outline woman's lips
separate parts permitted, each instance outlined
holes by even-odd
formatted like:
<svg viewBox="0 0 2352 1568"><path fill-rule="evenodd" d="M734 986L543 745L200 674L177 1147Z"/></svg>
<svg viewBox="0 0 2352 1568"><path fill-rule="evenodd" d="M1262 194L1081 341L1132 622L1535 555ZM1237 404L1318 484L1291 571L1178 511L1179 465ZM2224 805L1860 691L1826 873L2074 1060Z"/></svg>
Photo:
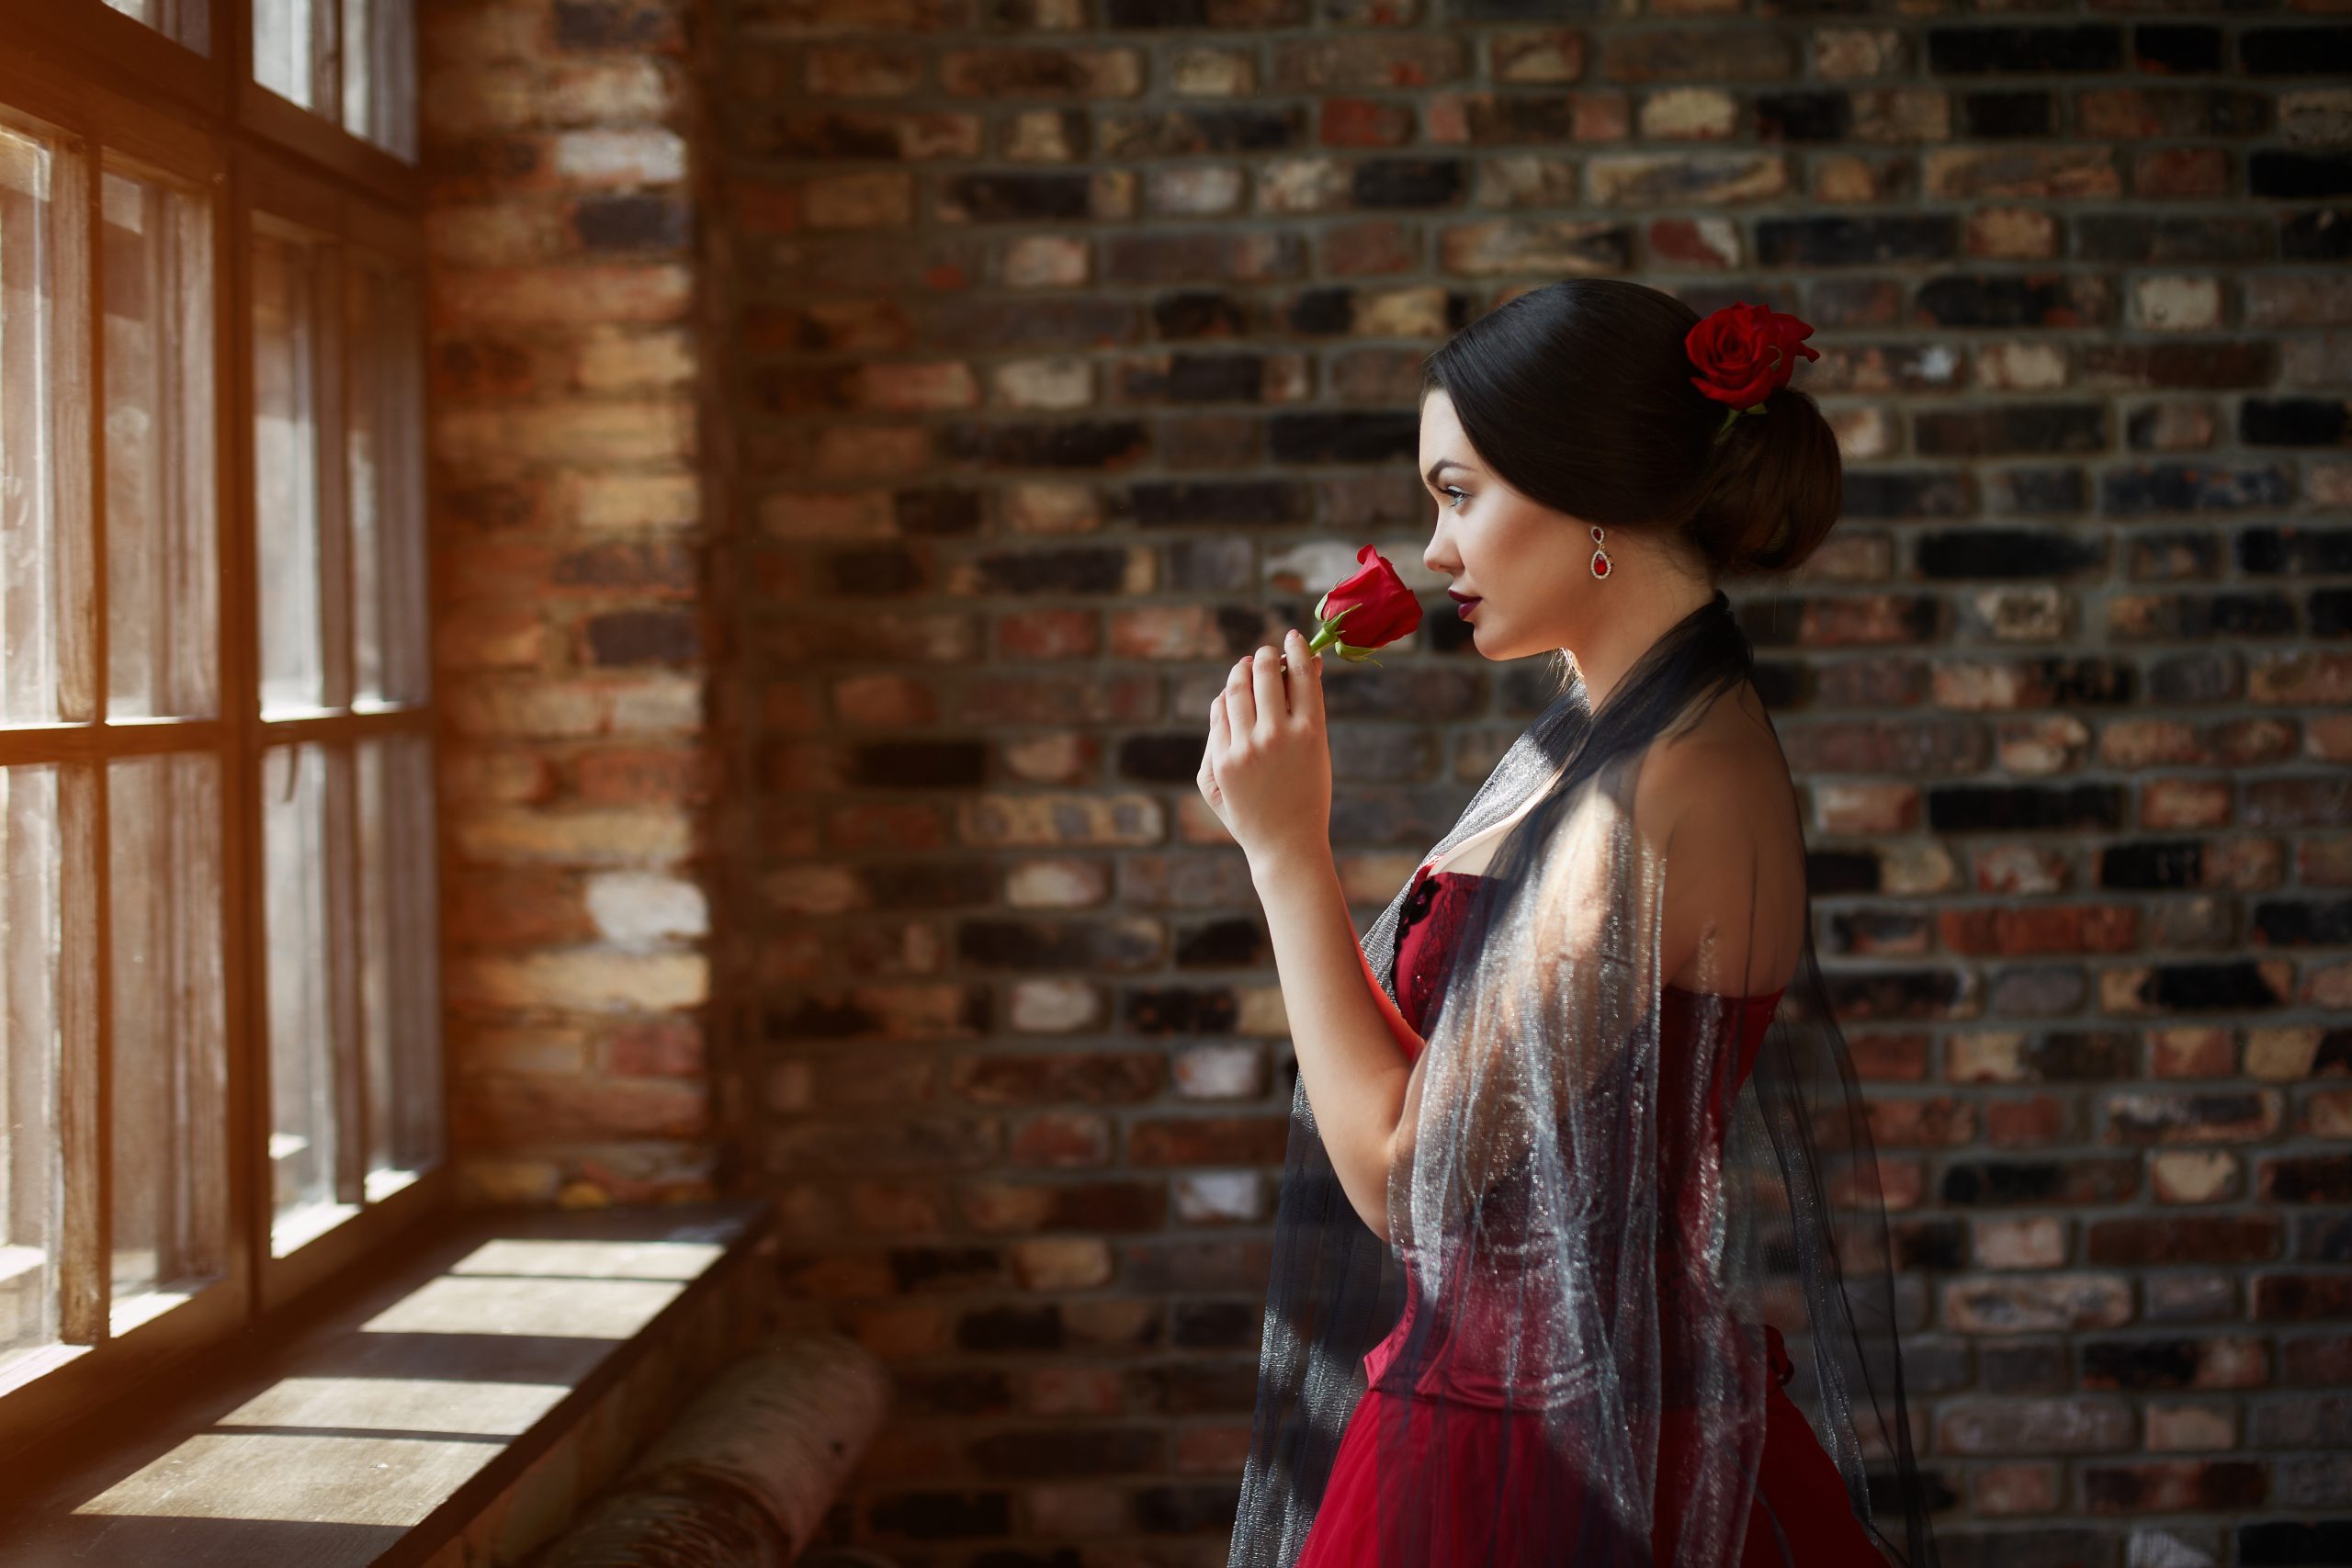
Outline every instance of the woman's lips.
<svg viewBox="0 0 2352 1568"><path fill-rule="evenodd" d="M1468 619L1472 610L1480 601L1477 596L1465 595L1448 589L1449 596L1456 602L1458 615L1464 619Z"/></svg>

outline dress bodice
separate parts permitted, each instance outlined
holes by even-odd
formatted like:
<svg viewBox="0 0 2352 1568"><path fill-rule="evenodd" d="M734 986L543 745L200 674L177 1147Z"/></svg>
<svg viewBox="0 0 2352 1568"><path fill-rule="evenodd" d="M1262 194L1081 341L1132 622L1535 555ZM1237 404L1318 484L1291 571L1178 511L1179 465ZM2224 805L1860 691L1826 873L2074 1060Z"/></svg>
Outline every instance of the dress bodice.
<svg viewBox="0 0 2352 1568"><path fill-rule="evenodd" d="M1391 980L1400 1013L1417 1033L1424 1033L1428 1011L1442 981L1451 942L1458 931L1479 874L1430 870L1426 863L1416 870L1413 886L1398 913ZM1662 1073L1672 1070L1668 1064L1713 1058L1714 1052L1696 1050L1692 1033L1711 1016L1719 1027L1737 1031L1736 1069L1729 1087L1735 1091L1752 1067L1755 1053L1785 988L1745 996L1693 991L1669 983L1661 987L1659 1027Z"/></svg>
<svg viewBox="0 0 2352 1568"><path fill-rule="evenodd" d="M1661 1232L1656 1281L1661 1295L1681 1300L1687 1273L1702 1257L1710 1170L1719 1160L1732 1101L1752 1068L1783 990L1741 996L1695 991L1668 983L1659 988L1654 1141ZM1417 1037L1402 1043L1408 1054L1417 1055L1452 942L1460 931L1479 874L1430 871L1424 863L1399 910L1391 983L1399 1013ZM1486 1287L1458 1282L1439 1314L1439 1337L1412 1358L1421 1393L1440 1391L1471 1404L1507 1404L1510 1379L1488 1352L1508 1337L1481 1326L1485 1320L1510 1321L1524 1305L1508 1288L1487 1302ZM1406 1258L1407 1306L1394 1331L1364 1359L1367 1377L1377 1384L1413 1334L1424 1309L1412 1259ZM1482 1233L1498 1240L1517 1235L1521 1225L1506 1198ZM1688 1357L1683 1346L1670 1341L1664 1348L1671 1382Z"/></svg>

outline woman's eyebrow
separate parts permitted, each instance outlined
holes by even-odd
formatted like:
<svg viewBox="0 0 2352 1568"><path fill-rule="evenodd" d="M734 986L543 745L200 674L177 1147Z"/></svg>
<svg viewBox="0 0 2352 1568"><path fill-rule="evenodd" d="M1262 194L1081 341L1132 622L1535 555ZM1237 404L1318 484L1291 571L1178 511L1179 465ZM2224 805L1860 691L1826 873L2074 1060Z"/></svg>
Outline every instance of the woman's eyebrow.
<svg viewBox="0 0 2352 1568"><path fill-rule="evenodd" d="M1469 465L1449 457L1441 457L1431 464L1425 474L1425 479L1433 488L1441 472L1449 468L1455 468L1469 471Z"/></svg>

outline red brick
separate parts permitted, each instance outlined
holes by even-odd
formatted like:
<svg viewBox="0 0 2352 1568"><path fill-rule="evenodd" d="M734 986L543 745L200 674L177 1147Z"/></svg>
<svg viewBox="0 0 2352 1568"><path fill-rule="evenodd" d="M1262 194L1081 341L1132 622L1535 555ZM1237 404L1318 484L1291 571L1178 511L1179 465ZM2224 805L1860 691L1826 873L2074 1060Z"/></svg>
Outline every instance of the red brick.
<svg viewBox="0 0 2352 1568"><path fill-rule="evenodd" d="M951 51L938 57L938 73L942 88L950 95L995 98L1046 97L1128 97L1140 90L1143 71L1136 51L1122 49L1084 50L1077 49L1005 48L990 50Z"/></svg>
<svg viewBox="0 0 2352 1568"><path fill-rule="evenodd" d="M1095 658L1101 650L1101 614L1091 610L1035 610L1004 615L997 621L997 647L1006 657L1017 659L1063 660Z"/></svg>
<svg viewBox="0 0 2352 1568"><path fill-rule="evenodd" d="M444 277L435 288L433 298L436 325L515 328L676 321L685 319L694 302L695 279L687 266L663 262L496 268Z"/></svg>
<svg viewBox="0 0 2352 1568"><path fill-rule="evenodd" d="M1049 1167L1091 1167L1108 1164L1112 1150L1112 1135L1109 1122L1100 1116L1076 1113L1048 1113L1029 1118L1013 1128L1009 1151L1016 1164Z"/></svg>
<svg viewBox="0 0 2352 1568"><path fill-rule="evenodd" d="M2154 199L2208 198L2230 195L2230 156L2220 148L2169 148L2135 153L2132 168L2132 186L2135 196Z"/></svg>
<svg viewBox="0 0 2352 1568"><path fill-rule="evenodd" d="M884 45L810 48L801 52L808 90L814 95L840 96L899 96L915 90L922 79L925 55L916 49Z"/></svg>
<svg viewBox="0 0 2352 1568"><path fill-rule="evenodd" d="M1985 1102L1984 1110L1986 1140L1997 1147L2025 1147L2056 1143L2066 1136L2072 1121L2065 1102L2052 1096L2038 1096L2026 1099L2002 1099Z"/></svg>
<svg viewBox="0 0 2352 1568"><path fill-rule="evenodd" d="M445 902L443 916L444 939L455 947L486 945L513 948L558 945L593 941L597 934L574 875L557 870L520 870L503 873L479 873L468 878L466 897Z"/></svg>
<svg viewBox="0 0 2352 1568"><path fill-rule="evenodd" d="M1404 88L1453 80L1464 73L1464 53L1460 39L1446 35L1385 36L1366 34L1338 38L1285 39L1275 44L1273 51L1273 85L1282 90Z"/></svg>
<svg viewBox="0 0 2352 1568"><path fill-rule="evenodd" d="M1139 1167L1279 1165L1288 1138L1288 1116L1172 1118L1137 1122L1128 1131L1127 1157Z"/></svg>
<svg viewBox="0 0 2352 1568"><path fill-rule="evenodd" d="M1997 1517L2038 1515L2057 1512L2063 1492L2059 1470L2053 1465L2000 1464L1978 1469L1973 1477L1973 1495L1976 1507L1986 1516Z"/></svg>
<svg viewBox="0 0 2352 1568"><path fill-rule="evenodd" d="M2091 1224L2086 1234L2086 1257L2093 1263L2126 1266L2171 1265L2188 1263L2244 1264L2267 1261L2279 1253L2280 1228L2277 1218L2267 1216L2167 1215L2161 1218L2101 1219Z"/></svg>
<svg viewBox="0 0 2352 1568"><path fill-rule="evenodd" d="M1355 98L1329 98L1320 105L1318 136L1324 146L1346 148L1384 148L1406 145L1412 138L1415 119L1410 107L1396 101Z"/></svg>
<svg viewBox="0 0 2352 1568"><path fill-rule="evenodd" d="M673 1018L639 1022L614 1034L606 1048L606 1065L612 1073L624 1077L697 1078L706 1069L704 1032L700 1024L690 1019Z"/></svg>
<svg viewBox="0 0 2352 1568"><path fill-rule="evenodd" d="M610 805L697 806L715 798L718 763L703 749L651 748L601 749L582 754L571 762L568 770L577 797L584 803Z"/></svg>
<svg viewBox="0 0 2352 1568"><path fill-rule="evenodd" d="M883 803L844 804L831 812L827 819L833 846L847 852L885 848L920 851L943 849L954 841L952 823L940 806Z"/></svg>
<svg viewBox="0 0 2352 1568"><path fill-rule="evenodd" d="M695 1136L707 1130L709 1089L699 1082L533 1075L475 1078L463 1085L453 1113L452 1136L462 1145L476 1147L593 1138Z"/></svg>
<svg viewBox="0 0 2352 1568"><path fill-rule="evenodd" d="M1939 918L1939 932L1945 945L1956 953L2001 956L2072 953L2110 953L2130 951L2136 943L2136 911L2129 906L2073 906L2030 905L2007 908L1973 908L1947 912Z"/></svg>

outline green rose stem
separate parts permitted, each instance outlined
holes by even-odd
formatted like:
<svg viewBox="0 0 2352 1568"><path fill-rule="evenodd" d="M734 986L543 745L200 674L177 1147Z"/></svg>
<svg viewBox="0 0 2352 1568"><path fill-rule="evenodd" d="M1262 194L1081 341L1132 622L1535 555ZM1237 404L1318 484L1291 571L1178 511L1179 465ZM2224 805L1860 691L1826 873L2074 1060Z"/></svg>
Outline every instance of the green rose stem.
<svg viewBox="0 0 2352 1568"><path fill-rule="evenodd" d="M1736 419L1742 413L1759 414L1766 412L1766 405L1760 402L1747 408L1727 407L1724 420L1713 437L1713 441L1720 442L1729 432Z"/></svg>

